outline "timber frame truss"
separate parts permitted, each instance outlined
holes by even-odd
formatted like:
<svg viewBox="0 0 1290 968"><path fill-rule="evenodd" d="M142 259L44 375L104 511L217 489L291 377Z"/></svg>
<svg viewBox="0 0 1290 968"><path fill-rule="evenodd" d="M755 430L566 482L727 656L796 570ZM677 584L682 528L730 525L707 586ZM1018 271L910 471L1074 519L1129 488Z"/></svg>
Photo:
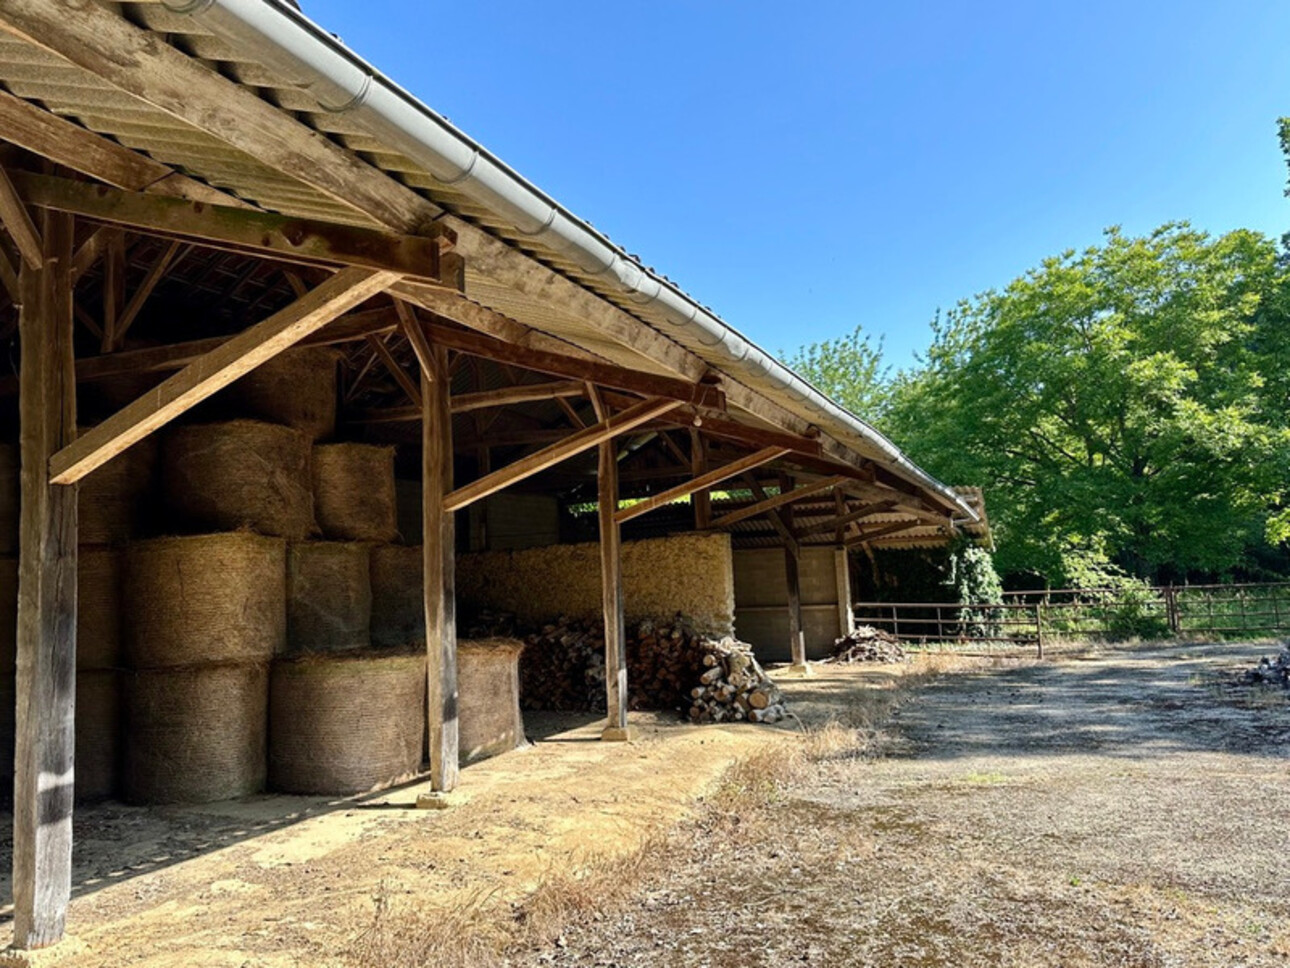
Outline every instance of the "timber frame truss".
<svg viewBox="0 0 1290 968"><path fill-rule="evenodd" d="M461 234L489 258L502 259L475 227L456 218L395 217L341 222L276 215L0 91L0 201L0 336L18 347L16 372L0 378L0 416L22 451L15 794L15 945L36 948L61 938L70 884L77 545L75 483L271 358L293 346L329 345L341 354L341 417L347 437L403 444L402 453L416 455L423 497L431 795L444 795L457 784L454 557L456 513L506 488L533 487L569 503L594 503L601 553L610 715L605 738L628 738L620 552L621 536L661 530L729 530L738 546L783 545L791 586L803 547L865 548L915 528L953 529L953 503L923 492L880 464L839 459L838 448L807 428L787 430L750 410L748 389L683 360L667 374L625 366L527 326L468 297ZM680 356L676 345L644 332L663 355ZM798 606L793 655L804 664ZM365 194L375 212L386 195Z"/></svg>

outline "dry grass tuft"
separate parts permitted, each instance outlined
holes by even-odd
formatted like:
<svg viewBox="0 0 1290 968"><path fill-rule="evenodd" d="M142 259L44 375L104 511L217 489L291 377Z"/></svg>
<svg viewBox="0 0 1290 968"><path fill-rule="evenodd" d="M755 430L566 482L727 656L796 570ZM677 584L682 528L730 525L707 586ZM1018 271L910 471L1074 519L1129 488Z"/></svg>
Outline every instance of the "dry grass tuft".
<svg viewBox="0 0 1290 968"><path fill-rule="evenodd" d="M395 897L396 887L387 881L382 881L373 897L373 909L370 922L360 931L344 954L347 963L360 968L491 968L503 964L500 953L505 947L505 935L498 925L494 892L478 889L446 902L430 903L409 897Z"/></svg>
<svg viewBox="0 0 1290 968"><path fill-rule="evenodd" d="M548 871L529 895L514 907L514 930L510 947L529 948L549 944L557 940L571 924L593 918L597 919L623 909L634 895L644 879L663 865L667 856L667 842L660 836L648 838L628 854L616 856L592 855L572 868Z"/></svg>

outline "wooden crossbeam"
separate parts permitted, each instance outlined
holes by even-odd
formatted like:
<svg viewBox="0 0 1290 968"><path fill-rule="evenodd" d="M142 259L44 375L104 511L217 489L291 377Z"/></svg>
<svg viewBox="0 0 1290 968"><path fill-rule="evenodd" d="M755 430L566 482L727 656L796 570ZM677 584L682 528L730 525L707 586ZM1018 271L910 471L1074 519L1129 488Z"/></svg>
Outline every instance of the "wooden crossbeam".
<svg viewBox="0 0 1290 968"><path fill-rule="evenodd" d="M767 518L781 538L787 551L795 560L800 554L800 544L794 532L781 516L780 511L776 509L769 512ZM768 501L768 496L759 481L751 474L745 474L741 477L749 486L758 502Z"/></svg>
<svg viewBox="0 0 1290 968"><path fill-rule="evenodd" d="M182 257L180 253L183 243L174 240L157 258L124 309L111 332L105 327L105 338L110 337L110 344L106 350L111 351L122 344L127 333L156 287L161 282L169 268Z"/></svg>
<svg viewBox="0 0 1290 968"><path fill-rule="evenodd" d="M585 385L580 381L557 381L540 384L525 384L491 390L460 394L452 397L452 412L458 413L522 403L585 396Z"/></svg>
<svg viewBox="0 0 1290 968"><path fill-rule="evenodd" d="M923 525L925 522L917 520L897 522L856 535L846 540L845 547L850 548L869 543L878 538Z"/></svg>
<svg viewBox="0 0 1290 968"><path fill-rule="evenodd" d="M802 527L796 531L799 537L826 531L837 530L871 515L895 508L900 503L896 500L884 500L867 504L853 511L835 517L827 521Z"/></svg>
<svg viewBox="0 0 1290 968"><path fill-rule="evenodd" d="M20 303L19 283L17 271L2 248L0 248L0 284L9 295L11 302Z"/></svg>
<svg viewBox="0 0 1290 968"><path fill-rule="evenodd" d="M105 226L96 230L76 251L73 258L71 277L74 284L108 251L109 245L122 237L122 230L112 226Z"/></svg>
<svg viewBox="0 0 1290 968"><path fill-rule="evenodd" d="M445 498L445 510L455 511L502 489L652 420L675 407L677 402L670 400L649 399L611 416L592 426L576 432L560 441L522 458L469 484L456 489Z"/></svg>
<svg viewBox="0 0 1290 968"><path fill-rule="evenodd" d="M421 411L421 395L419 389L393 355L383 339L374 335L370 335L366 338L369 345L380 359L386 369L395 379L411 401L416 410Z"/></svg>
<svg viewBox="0 0 1290 968"><path fill-rule="evenodd" d="M821 454L821 443L816 439L785 432L750 426L731 419L720 417L705 413L700 416L702 431L708 435L758 447L780 446L801 455L817 457Z"/></svg>
<svg viewBox="0 0 1290 968"><path fill-rule="evenodd" d="M429 228L430 236L403 235L340 224L135 192L50 176L15 171L12 182L22 200L28 204L164 236L175 237L241 253L307 265L352 266L392 272L438 283L439 257L447 229L434 225Z"/></svg>
<svg viewBox="0 0 1290 968"><path fill-rule="evenodd" d="M71 485L156 429L355 306L387 288L398 276L392 273L352 268L340 271L299 300L217 347L55 454L50 461L50 483Z"/></svg>
<svg viewBox="0 0 1290 968"><path fill-rule="evenodd" d="M29 268L36 269L41 268L43 243L27 208L8 172L0 165L0 225L7 229L19 252L23 261Z"/></svg>
<svg viewBox="0 0 1290 968"><path fill-rule="evenodd" d="M435 362L435 352L426 337L424 331L416 319L414 312L405 302L396 298L394 304L399 323L399 328L408 340L416 356L423 380L432 381L437 373ZM444 377L450 380L450 373Z"/></svg>
<svg viewBox="0 0 1290 968"><path fill-rule="evenodd" d="M0 91L0 137L71 169L129 191L150 191L238 207L250 207L244 202L207 185L174 172L171 168L6 92Z"/></svg>
<svg viewBox="0 0 1290 968"><path fill-rule="evenodd" d="M844 482L846 478L838 476L815 481L803 486L725 514L711 522L711 528L723 528L817 494ZM803 532L797 531L799 537Z"/></svg>
<svg viewBox="0 0 1290 968"><path fill-rule="evenodd" d="M709 488L716 484L782 457L790 451L780 447L768 447L709 471L697 477L617 511L615 517L620 524L701 490Z"/></svg>
<svg viewBox="0 0 1290 968"><path fill-rule="evenodd" d="M725 397L720 387L646 373L611 364L577 358L517 345L476 332L432 322L423 324L428 336L436 343L460 352L554 376L585 381L651 397L658 397L720 409L724 407Z"/></svg>

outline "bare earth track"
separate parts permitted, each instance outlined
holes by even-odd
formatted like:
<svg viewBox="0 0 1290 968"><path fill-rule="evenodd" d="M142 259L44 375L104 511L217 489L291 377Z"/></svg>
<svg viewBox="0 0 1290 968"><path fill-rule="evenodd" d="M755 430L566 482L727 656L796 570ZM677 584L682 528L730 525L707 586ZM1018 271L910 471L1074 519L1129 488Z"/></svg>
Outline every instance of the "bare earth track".
<svg viewBox="0 0 1290 968"><path fill-rule="evenodd" d="M993 966L998 965L1239 966L1290 965L1290 707L1284 693L1229 688L1229 673L1274 650L1269 644L1123 648L1080 659L942 675L914 693L881 731L853 730L816 744L816 755L751 809L737 797L714 805L690 825L635 901L610 920L583 924L525 963L579 966L745 966L754 965ZM837 670L789 687L790 696L817 718L831 706L848 718Z"/></svg>

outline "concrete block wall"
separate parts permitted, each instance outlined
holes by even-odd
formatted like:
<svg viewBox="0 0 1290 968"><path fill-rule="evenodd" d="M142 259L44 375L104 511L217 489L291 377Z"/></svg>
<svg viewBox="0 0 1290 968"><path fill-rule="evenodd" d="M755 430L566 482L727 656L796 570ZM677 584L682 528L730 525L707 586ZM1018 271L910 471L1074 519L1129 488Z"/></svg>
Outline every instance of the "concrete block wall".
<svg viewBox="0 0 1290 968"><path fill-rule="evenodd" d="M735 631L740 639L754 646L758 658L764 662L789 662L791 657L789 634L788 597L783 548L742 549L733 553L735 602ZM834 551L831 547L803 548L799 566L803 621L808 659L819 659L828 655L835 639L841 636Z"/></svg>

